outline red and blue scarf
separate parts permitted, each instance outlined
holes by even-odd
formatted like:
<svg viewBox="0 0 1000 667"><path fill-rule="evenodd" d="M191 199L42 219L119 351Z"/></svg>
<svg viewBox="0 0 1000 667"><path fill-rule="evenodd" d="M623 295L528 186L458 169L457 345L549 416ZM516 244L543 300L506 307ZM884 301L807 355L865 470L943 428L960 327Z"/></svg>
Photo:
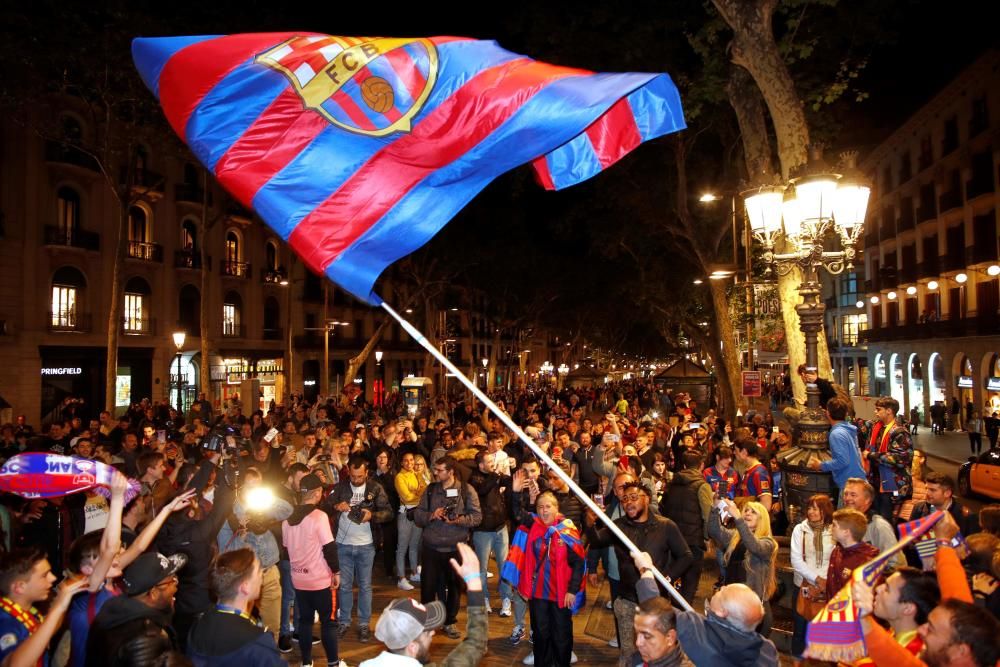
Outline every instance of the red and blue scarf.
<svg viewBox="0 0 1000 667"><path fill-rule="evenodd" d="M501 578L509 583L527 599L542 599L554 601L562 608L572 574L566 550L570 549L586 562L586 553L578 530L571 521L561 516L551 525L546 526L537 515L532 514L532 525L519 527L512 540L507 558L501 570ZM571 611L574 615L581 609L586 599L585 590L586 570Z"/></svg>

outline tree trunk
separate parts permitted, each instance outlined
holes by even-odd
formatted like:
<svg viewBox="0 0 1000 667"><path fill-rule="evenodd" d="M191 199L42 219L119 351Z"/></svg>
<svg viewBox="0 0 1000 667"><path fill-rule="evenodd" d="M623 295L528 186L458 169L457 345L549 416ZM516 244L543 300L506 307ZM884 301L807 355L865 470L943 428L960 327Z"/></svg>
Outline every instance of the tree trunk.
<svg viewBox="0 0 1000 667"><path fill-rule="evenodd" d="M794 83L775 40L772 26L773 12L778 0L713 0L713 4L734 33L730 51L733 63L745 68L754 79L767 105L775 131L783 179L788 179L796 168L807 161L809 140L809 134L802 103L795 89Z"/></svg>
<svg viewBox="0 0 1000 667"><path fill-rule="evenodd" d="M114 416L116 408L116 392L118 349L120 332L122 325L122 302L123 298L122 269L124 262L127 239L127 230L129 206L127 196L119 198L119 216L118 233L115 245L110 293L107 339L107 351L105 399L105 408ZM125 179L130 182L131 178Z"/></svg>
<svg viewBox="0 0 1000 667"><path fill-rule="evenodd" d="M362 366L367 360L371 353L379 342L385 330L390 323L390 318L384 318L362 350L355 356L348 361L347 367L345 372L344 387L350 386Z"/></svg>
<svg viewBox="0 0 1000 667"><path fill-rule="evenodd" d="M729 312L726 291L726 281L709 280L716 332L716 341L705 341L718 371L717 376L720 382L720 388L723 393L723 413L729 421L735 419L737 408L741 405L742 397L741 367L737 352L735 331ZM747 405L743 405L743 412L746 413ZM722 341L721 350L717 342Z"/></svg>
<svg viewBox="0 0 1000 667"><path fill-rule="evenodd" d="M424 305L425 324L424 328L425 336L428 335L434 339L434 343L440 348L440 343L442 335L436 321L436 314L433 308L431 298L424 298ZM423 376L434 380L433 376L434 368L434 357L429 353L424 352L424 365ZM439 383L438 391L442 391L444 386Z"/></svg>
<svg viewBox="0 0 1000 667"><path fill-rule="evenodd" d="M209 292L208 241L207 237L209 228L208 213L208 193L209 183L207 170L202 170L203 195L199 245L200 266L199 336L200 342L199 387L210 400L215 397L211 396L210 348L210 314L211 302Z"/></svg>
<svg viewBox="0 0 1000 667"><path fill-rule="evenodd" d="M741 129L747 169L751 182L768 182L772 172L771 161L763 152L767 144L766 126L756 93L748 90L741 68L751 75L767 105L777 138L778 152L783 180L787 180L792 172L808 160L809 133L801 101L795 90L794 83L775 42L772 27L772 17L776 0L713 0L714 5L733 31L732 59L736 66L727 89ZM805 402L805 387L795 371L800 364L805 362L805 339L799 328L799 318L793 307L799 302L797 288L801 281L801 272L797 267L785 276L779 276L778 285L793 392L797 401ZM832 377L831 366L825 334L821 329L818 338L818 363L820 377Z"/></svg>

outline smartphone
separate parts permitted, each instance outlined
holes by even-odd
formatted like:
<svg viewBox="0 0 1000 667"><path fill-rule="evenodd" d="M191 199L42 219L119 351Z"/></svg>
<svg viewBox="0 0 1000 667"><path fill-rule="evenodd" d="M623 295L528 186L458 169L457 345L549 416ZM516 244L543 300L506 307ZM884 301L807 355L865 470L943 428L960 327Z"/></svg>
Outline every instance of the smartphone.
<svg viewBox="0 0 1000 667"><path fill-rule="evenodd" d="M729 484L727 480L719 480L717 487L717 494L721 497L719 498L728 496L729 488Z"/></svg>
<svg viewBox="0 0 1000 667"><path fill-rule="evenodd" d="M604 496L599 493L592 495L592 498L596 505L603 510L605 508L604 501Z"/></svg>
<svg viewBox="0 0 1000 667"><path fill-rule="evenodd" d="M773 426L772 429L772 433L778 433L779 431L779 427L777 426Z"/></svg>
<svg viewBox="0 0 1000 667"><path fill-rule="evenodd" d="M157 433L157 441L160 443L165 443L166 441L166 431L164 430L158 430Z"/></svg>
<svg viewBox="0 0 1000 667"><path fill-rule="evenodd" d="M272 427L263 437L264 440L269 443L273 442L275 438L278 434L278 429Z"/></svg>

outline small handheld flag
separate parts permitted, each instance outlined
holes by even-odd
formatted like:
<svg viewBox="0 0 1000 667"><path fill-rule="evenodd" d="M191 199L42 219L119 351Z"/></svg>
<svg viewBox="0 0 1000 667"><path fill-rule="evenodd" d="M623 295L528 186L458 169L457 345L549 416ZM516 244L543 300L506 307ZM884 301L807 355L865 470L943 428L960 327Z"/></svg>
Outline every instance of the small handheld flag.
<svg viewBox="0 0 1000 667"><path fill-rule="evenodd" d="M827 661L853 662L866 654L864 637L857 608L853 599L852 586L855 581L862 581L869 586L874 586L896 554L926 533L943 516L943 512L937 511L926 517L901 525L899 531L904 537L892 547L884 551L867 563L855 569L845 585L811 621L807 629L805 657Z"/></svg>

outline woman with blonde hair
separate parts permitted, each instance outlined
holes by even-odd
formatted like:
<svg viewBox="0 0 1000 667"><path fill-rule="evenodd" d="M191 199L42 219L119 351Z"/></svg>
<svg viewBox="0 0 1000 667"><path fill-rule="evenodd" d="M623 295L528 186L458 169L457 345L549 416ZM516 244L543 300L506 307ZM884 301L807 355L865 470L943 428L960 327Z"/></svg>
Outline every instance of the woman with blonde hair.
<svg viewBox="0 0 1000 667"><path fill-rule="evenodd" d="M709 535L719 545L728 544L725 554L725 580L727 584L743 583L753 590L761 600L765 614L757 631L766 638L770 632L772 620L770 599L776 588L776 560L778 545L771 532L770 514L762 504L754 501L745 502L741 511L738 505L728 498L722 498L726 513L734 519L735 528L731 530L723 526L720 511L714 509L709 516Z"/></svg>
<svg viewBox="0 0 1000 667"><path fill-rule="evenodd" d="M420 578L418 555L422 529L414 523L413 512L430 481L415 469L416 454L406 453L400 459L401 468L395 477L394 484L400 499L400 507L397 524L396 573L398 577L398 588L409 591L414 588L411 582L419 582ZM408 553L412 575L409 580L406 576L406 557Z"/></svg>

